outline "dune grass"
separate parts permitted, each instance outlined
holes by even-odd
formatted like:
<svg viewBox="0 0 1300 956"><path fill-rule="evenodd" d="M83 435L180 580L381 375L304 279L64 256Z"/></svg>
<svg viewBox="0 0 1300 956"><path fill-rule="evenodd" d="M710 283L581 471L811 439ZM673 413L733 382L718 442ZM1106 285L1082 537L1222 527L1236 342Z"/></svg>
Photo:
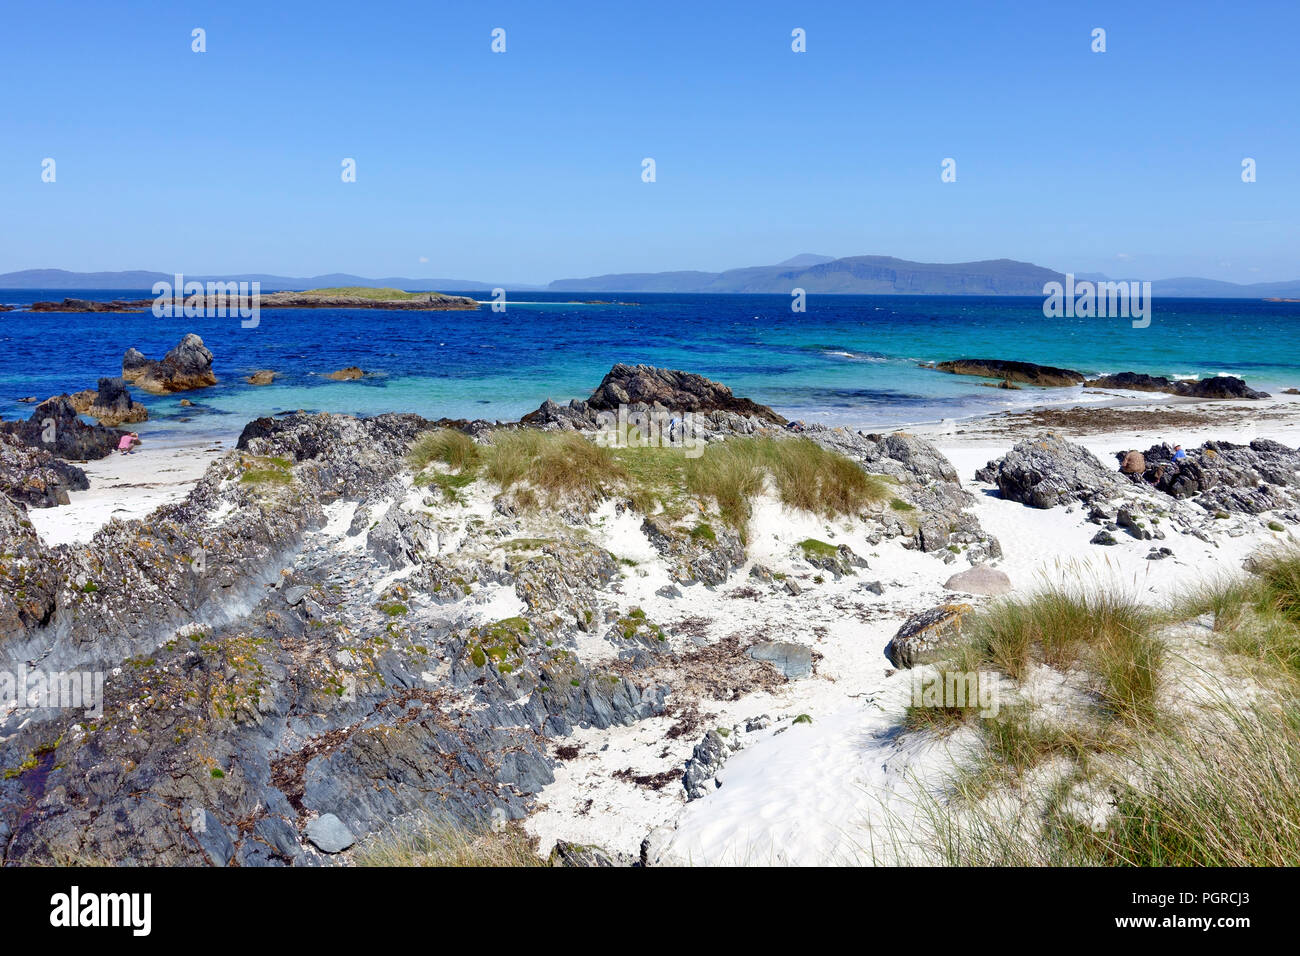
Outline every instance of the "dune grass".
<svg viewBox="0 0 1300 956"><path fill-rule="evenodd" d="M1023 680L1031 663L1037 661L1061 670L1080 665L1095 673L1099 680L1098 693L1111 714L1131 723L1154 718L1163 646L1154 633L1166 618L1116 587L1074 588L1052 584L1028 596L1001 599L982 610L971 622L971 637L976 656L1000 669L1014 680Z"/></svg>
<svg viewBox="0 0 1300 956"><path fill-rule="evenodd" d="M954 801L926 801L934 848L948 865L1001 866L1184 866L1188 867L1300 866L1300 700L1243 705L1225 699L1208 714L1142 735L1112 767L1062 778L1029 796L1039 812L1009 814L1005 804L987 800L988 792L976 778L965 778ZM1070 794L1086 782L1095 799L1107 792L1108 815L1102 826L1093 826L1071 808Z"/></svg>
<svg viewBox="0 0 1300 956"><path fill-rule="evenodd" d="M406 456L419 484L438 484L444 491L457 489L482 476L504 491L514 488L520 504L574 500L588 507L609 494L626 494L634 508L644 513L662 512L674 520L692 515L691 497L714 505L723 523L746 537L753 499L770 486L785 505L829 518L860 513L868 504L891 500L891 481L865 472L854 461L805 439L738 438L709 444L700 457L687 457L679 447L607 447L598 445L579 433L517 429L496 431L489 444L478 444L459 431L442 428L419 435ZM446 472L429 468L441 464Z"/></svg>
<svg viewBox="0 0 1300 956"><path fill-rule="evenodd" d="M1182 617L1211 614L1214 629L1222 635L1226 651L1256 660L1294 680L1300 680L1300 549L1287 547L1270 550L1255 556L1251 562L1252 574L1212 582L1197 588L1176 602L1172 614Z"/></svg>
<svg viewBox="0 0 1300 956"><path fill-rule="evenodd" d="M427 815L393 828L356 851L352 860L356 865L370 867L532 867L546 865L537 854L533 840L518 825L508 825L495 829L487 826L472 828L441 817Z"/></svg>
<svg viewBox="0 0 1300 956"><path fill-rule="evenodd" d="M971 624L975 642L956 659L999 656L1022 669L1047 648L1064 651L1060 659L1079 661L1101 677L1104 709L1119 720L1075 728L1024 705L1003 709L995 719L979 722L988 751L959 775L946 799L927 802L933 850L952 865L1201 866L1300 866L1300 632L1300 551L1286 548L1254 557L1251 575L1205 584L1159 613L1113 593L1048 594L999 603ZM1209 613L1226 651L1245 654L1268 665L1266 679L1249 693L1234 693L1239 681L1222 682L1209 701L1156 718L1153 705L1162 658L1152 632L1163 623L1183 621ZM1064 770L1044 777L1027 777L1024 771L1054 757L1065 758Z"/></svg>
<svg viewBox="0 0 1300 956"><path fill-rule="evenodd" d="M485 475L505 492L523 482L551 503L561 498L575 499L588 506L601 498L627 476L610 449L601 447L581 435L571 432L544 432L527 429L497 432L487 450Z"/></svg>
<svg viewBox="0 0 1300 956"><path fill-rule="evenodd" d="M424 432L415 439L407 455L408 465L417 472L436 462L444 465L458 473L477 467L482 458L481 447L467 435L453 429L446 428Z"/></svg>
<svg viewBox="0 0 1300 956"><path fill-rule="evenodd" d="M746 538L752 500L771 482L778 499L789 508L804 510L828 518L857 515L870 504L889 499L892 485L882 476L868 474L852 460L806 439L735 438L725 442L709 444L700 458L685 460L685 484L688 491L715 504L723 521Z"/></svg>

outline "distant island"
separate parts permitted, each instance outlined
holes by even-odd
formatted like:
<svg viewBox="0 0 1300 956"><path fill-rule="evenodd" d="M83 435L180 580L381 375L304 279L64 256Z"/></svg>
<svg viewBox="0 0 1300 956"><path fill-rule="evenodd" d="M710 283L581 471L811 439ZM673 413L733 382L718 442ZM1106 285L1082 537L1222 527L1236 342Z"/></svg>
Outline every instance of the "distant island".
<svg viewBox="0 0 1300 956"><path fill-rule="evenodd" d="M436 292L410 292L395 288L338 287L296 291L280 291L260 295L259 308L358 308L424 311L457 310L477 310L480 304L474 299L462 296L451 296ZM81 313L92 312L137 312L152 309L154 299L120 300L103 302L74 298L66 298L61 301L44 301L32 303L27 310L34 312ZM207 296L212 305L219 305L214 296Z"/></svg>

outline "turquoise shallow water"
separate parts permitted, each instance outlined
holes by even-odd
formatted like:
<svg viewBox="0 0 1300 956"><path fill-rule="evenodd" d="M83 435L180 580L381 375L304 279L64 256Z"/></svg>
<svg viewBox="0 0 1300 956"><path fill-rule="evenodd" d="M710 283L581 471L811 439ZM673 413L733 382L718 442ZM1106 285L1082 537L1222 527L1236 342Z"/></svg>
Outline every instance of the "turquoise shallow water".
<svg viewBox="0 0 1300 956"><path fill-rule="evenodd" d="M1156 300L1149 329L1133 329L1128 319L1045 318L1038 298L897 296L813 296L803 314L792 313L786 296L624 294L622 303L576 304L573 294L524 293L502 313L357 310L265 310L255 330L229 318L159 319L150 314L68 314L0 313L0 413L7 419L31 414L17 399L93 387L99 376L120 374L121 354L131 345L157 358L189 331L200 334L214 354L219 385L187 395L198 407L182 409L176 397L137 396L150 407L151 421L140 428L145 437L173 439L234 434L252 417L300 408L364 414L409 410L431 417L517 418L546 399L586 397L615 362L642 362L700 372L795 418L866 427L884 427L1085 398L1078 389L1002 391L978 386L978 380L917 368L918 362L967 357L1018 359L1100 373L1128 370L1191 377L1233 373L1268 391L1300 384L1300 304L1241 300ZM0 302L18 305L67 296L97 299L151 297L148 292L0 290ZM332 382L322 375L352 364L374 373L360 382ZM258 368L275 369L283 375L272 387L247 386L241 377Z"/></svg>

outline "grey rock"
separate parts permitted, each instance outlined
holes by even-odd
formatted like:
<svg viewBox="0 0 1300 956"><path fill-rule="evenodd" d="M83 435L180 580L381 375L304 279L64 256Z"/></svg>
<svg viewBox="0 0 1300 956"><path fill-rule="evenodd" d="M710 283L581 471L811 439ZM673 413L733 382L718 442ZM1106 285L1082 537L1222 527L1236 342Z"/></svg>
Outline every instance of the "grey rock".
<svg viewBox="0 0 1300 956"><path fill-rule="evenodd" d="M943 585L945 589L977 595L994 596L1008 593L1013 587L1009 578L1003 571L980 565L951 576Z"/></svg>
<svg viewBox="0 0 1300 956"><path fill-rule="evenodd" d="M552 866L573 867L612 867L616 865L609 855L599 847L581 845L557 840L549 856L549 861Z"/></svg>
<svg viewBox="0 0 1300 956"><path fill-rule="evenodd" d="M328 813L309 821L305 831L307 839L323 852L331 854L339 853L349 848L356 842L356 838L346 826L333 813Z"/></svg>
<svg viewBox="0 0 1300 956"><path fill-rule="evenodd" d="M749 648L746 652L750 658L771 664L788 679L793 680L805 678L811 675L813 666L812 651L808 646L789 642L762 642Z"/></svg>
<svg viewBox="0 0 1300 956"><path fill-rule="evenodd" d="M687 761L683 778L683 784L689 801L704 797L718 786L715 777L725 764L729 751L721 735L711 729L706 734L703 740L695 747L691 758Z"/></svg>
<svg viewBox="0 0 1300 956"><path fill-rule="evenodd" d="M897 668L910 668L923 662L939 650L954 643L961 636L963 619L972 609L969 604L944 604L913 615L904 622L885 649L885 654Z"/></svg>
<svg viewBox="0 0 1300 956"><path fill-rule="evenodd" d="M1002 459L992 461L977 472L977 478L997 485L1003 498L1023 503L1036 508L1049 508L1072 501L1089 502L1098 498L1104 499L1121 493L1128 485L1118 473L1106 468L1089 450L1053 435L1045 435L1038 438L1017 443Z"/></svg>

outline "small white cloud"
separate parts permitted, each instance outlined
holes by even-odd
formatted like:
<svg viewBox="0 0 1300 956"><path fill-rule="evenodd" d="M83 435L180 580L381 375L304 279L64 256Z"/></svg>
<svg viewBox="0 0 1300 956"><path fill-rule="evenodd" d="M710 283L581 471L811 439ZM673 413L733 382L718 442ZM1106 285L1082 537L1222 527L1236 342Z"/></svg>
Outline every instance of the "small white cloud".
<svg viewBox="0 0 1300 956"><path fill-rule="evenodd" d="M1127 253L1118 253L1115 258L1121 260L1126 261L1132 259L1131 255Z"/></svg>
<svg viewBox="0 0 1300 956"><path fill-rule="evenodd" d="M417 259L419 263L424 264L429 262L429 258L426 256L421 256Z"/></svg>

